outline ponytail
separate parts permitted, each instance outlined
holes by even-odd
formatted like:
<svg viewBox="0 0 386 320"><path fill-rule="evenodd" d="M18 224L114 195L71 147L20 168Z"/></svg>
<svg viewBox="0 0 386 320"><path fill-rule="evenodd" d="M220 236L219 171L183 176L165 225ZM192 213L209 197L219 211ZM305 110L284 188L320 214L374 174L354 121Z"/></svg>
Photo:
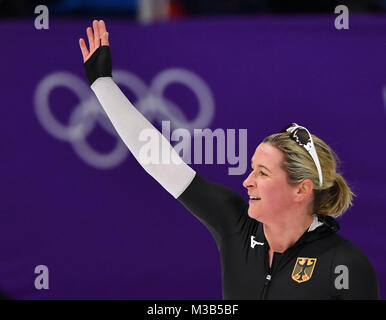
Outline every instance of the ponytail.
<svg viewBox="0 0 386 320"><path fill-rule="evenodd" d="M350 206L352 206L353 197L356 196L351 190L344 178L337 172L334 184L329 188L321 190L314 190L314 194L315 198L314 203L314 212L320 215L327 215L335 217L341 216Z"/></svg>

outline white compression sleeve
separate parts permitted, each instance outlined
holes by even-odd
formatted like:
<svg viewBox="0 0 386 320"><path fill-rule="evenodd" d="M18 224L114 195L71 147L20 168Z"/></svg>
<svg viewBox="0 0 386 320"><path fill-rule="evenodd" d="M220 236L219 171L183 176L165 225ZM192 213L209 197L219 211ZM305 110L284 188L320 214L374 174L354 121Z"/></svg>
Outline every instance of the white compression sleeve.
<svg viewBox="0 0 386 320"><path fill-rule="evenodd" d="M178 198L189 185L195 176L196 172L182 160L166 138L134 107L116 84L111 77L99 77L91 86L92 89L120 137L134 156L147 172L161 184L174 198ZM158 136L158 140L161 141L160 153L167 151L170 155L169 159L177 158L181 161L177 164L172 160L167 163L145 163L140 156L140 150L143 146L145 142L139 139L141 132L146 129L153 130Z"/></svg>

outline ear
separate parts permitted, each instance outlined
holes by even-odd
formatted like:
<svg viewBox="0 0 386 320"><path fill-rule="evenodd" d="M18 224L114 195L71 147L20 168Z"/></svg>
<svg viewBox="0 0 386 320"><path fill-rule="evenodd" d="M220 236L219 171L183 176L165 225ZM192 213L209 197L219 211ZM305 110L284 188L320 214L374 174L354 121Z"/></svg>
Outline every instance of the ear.
<svg viewBox="0 0 386 320"><path fill-rule="evenodd" d="M295 201L297 202L301 202L306 200L310 198L312 195L314 185L312 181L310 179L306 179L299 183L295 190Z"/></svg>

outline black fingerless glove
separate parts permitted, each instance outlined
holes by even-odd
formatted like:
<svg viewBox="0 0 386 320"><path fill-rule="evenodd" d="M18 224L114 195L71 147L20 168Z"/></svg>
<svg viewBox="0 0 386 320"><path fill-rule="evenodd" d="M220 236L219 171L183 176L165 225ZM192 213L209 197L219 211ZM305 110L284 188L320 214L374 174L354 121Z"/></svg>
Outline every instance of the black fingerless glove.
<svg viewBox="0 0 386 320"><path fill-rule="evenodd" d="M84 66L87 78L90 85L91 86L96 79L100 77L112 77L112 60L109 46L100 46L84 64Z"/></svg>

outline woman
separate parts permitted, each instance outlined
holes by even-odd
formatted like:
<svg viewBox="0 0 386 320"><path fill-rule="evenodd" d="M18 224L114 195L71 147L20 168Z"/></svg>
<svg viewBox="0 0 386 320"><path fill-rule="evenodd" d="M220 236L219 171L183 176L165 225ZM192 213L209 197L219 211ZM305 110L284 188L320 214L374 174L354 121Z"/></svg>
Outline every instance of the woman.
<svg viewBox="0 0 386 320"><path fill-rule="evenodd" d="M167 140L157 131L162 141L162 150L168 150L171 158L180 160L167 163L148 163L141 160L139 134L146 129L156 130L130 103L112 79L112 65L107 32L103 21L93 21L93 28L87 28L89 50L83 38L79 41L87 77L91 87L123 141L145 170L157 180L165 189L207 226L214 238L220 252L222 268L223 299L378 299L378 283L374 270L362 252L351 243L338 235L339 226L333 217L342 215L352 203L353 194L342 176L336 172L336 155L322 140L313 135L305 128L293 123L278 133L265 138L257 148L252 158L252 170L243 184L250 198L248 204L236 193L223 186L207 180L199 175L182 161Z"/></svg>

